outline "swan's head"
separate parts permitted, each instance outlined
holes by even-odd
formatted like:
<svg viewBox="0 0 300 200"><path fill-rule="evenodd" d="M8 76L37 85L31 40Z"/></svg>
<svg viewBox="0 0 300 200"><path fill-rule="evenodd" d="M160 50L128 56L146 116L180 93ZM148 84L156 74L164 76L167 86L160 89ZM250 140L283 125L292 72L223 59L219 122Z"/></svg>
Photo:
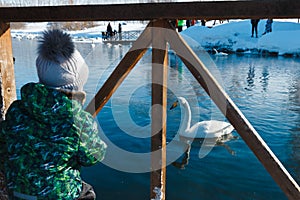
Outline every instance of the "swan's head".
<svg viewBox="0 0 300 200"><path fill-rule="evenodd" d="M179 102L180 105L186 105L188 103L186 99L183 97L178 97L178 100L172 104L171 108L170 106L170 110L171 110L177 107Z"/></svg>

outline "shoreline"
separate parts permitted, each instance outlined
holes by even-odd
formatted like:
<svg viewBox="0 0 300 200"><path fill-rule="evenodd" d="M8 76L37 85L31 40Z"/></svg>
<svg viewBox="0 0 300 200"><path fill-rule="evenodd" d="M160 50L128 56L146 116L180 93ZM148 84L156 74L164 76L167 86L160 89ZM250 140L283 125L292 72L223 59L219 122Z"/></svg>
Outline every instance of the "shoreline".
<svg viewBox="0 0 300 200"><path fill-rule="evenodd" d="M258 38L251 38L250 33L251 29L250 20L245 20L232 21L217 25L211 28L207 26L202 26L199 24L184 29L180 34L194 51L200 50L204 50L211 54L214 54L214 47L217 51L229 54L245 55L268 56L276 57L279 56L291 58L300 58L300 41L299 37L300 33L300 24L295 22L285 21L273 21L273 32L262 35L265 29L266 20L264 19L260 20L258 28ZM99 43L103 43L102 38L102 31L107 30L104 21L101 26L97 26L76 31L67 31L73 38L74 42ZM21 40L25 39L32 40L40 39L42 32L47 29L47 23L36 23L34 24L29 24L27 29L12 29L11 32L12 37ZM147 24L137 23L126 23L124 22L122 26L123 32L129 31L144 30Z"/></svg>

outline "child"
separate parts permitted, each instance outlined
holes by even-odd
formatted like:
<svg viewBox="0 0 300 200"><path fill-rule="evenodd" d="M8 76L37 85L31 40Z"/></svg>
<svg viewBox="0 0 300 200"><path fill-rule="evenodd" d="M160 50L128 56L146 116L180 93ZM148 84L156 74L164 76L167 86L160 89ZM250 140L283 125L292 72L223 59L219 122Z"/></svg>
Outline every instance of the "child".
<svg viewBox="0 0 300 200"><path fill-rule="evenodd" d="M92 187L81 180L80 173L81 166L91 166L102 160L105 154L106 144L99 138L97 125L92 116L83 110L82 105L85 98L83 87L88 77L88 67L72 41L71 36L59 30L45 31L38 47L38 57L36 61L37 72L39 79L39 83L28 83L21 88L21 100L14 101L7 112L5 121L1 122L0 135L0 156L5 158L4 166L9 192L14 199L73 199L95 199L95 194Z"/></svg>

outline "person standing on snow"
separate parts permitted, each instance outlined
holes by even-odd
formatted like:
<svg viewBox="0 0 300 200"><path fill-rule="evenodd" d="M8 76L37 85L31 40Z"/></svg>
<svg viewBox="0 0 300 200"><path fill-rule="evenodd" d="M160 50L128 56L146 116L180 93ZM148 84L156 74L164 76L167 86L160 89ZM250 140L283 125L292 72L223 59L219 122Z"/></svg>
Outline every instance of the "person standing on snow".
<svg viewBox="0 0 300 200"><path fill-rule="evenodd" d="M107 32L106 30L107 33L108 38L109 37L113 36L113 32L112 27L110 23L108 23L107 27Z"/></svg>
<svg viewBox="0 0 300 200"><path fill-rule="evenodd" d="M178 32L181 32L183 29L184 24L184 20L178 20L177 25Z"/></svg>
<svg viewBox="0 0 300 200"><path fill-rule="evenodd" d="M257 39L258 35L258 30L257 26L258 28L258 24L260 20L261 19L251 19L252 30L252 34L251 37L255 36L254 35L255 32L255 34Z"/></svg>
<svg viewBox="0 0 300 200"><path fill-rule="evenodd" d="M267 19L267 21L265 27L265 32L261 35L265 35L267 33L272 32L272 26L273 20L271 19Z"/></svg>

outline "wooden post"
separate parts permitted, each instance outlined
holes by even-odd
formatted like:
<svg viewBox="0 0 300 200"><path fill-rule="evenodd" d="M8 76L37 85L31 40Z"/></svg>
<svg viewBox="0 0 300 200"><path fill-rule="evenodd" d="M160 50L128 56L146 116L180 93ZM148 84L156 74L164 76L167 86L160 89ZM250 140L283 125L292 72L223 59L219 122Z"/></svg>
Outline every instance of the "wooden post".
<svg viewBox="0 0 300 200"><path fill-rule="evenodd" d="M166 22L161 20L159 21L150 22L146 29L134 43L132 47L109 77L107 80L87 106L86 111L91 113L94 117L97 115L105 104L130 72L149 47L152 37L152 45L153 49L152 56L152 119L152 124L151 150L153 152L151 159L151 169L154 169L151 173L151 198L165 200L166 160L166 113L167 91L167 45L162 28Z"/></svg>
<svg viewBox="0 0 300 200"><path fill-rule="evenodd" d="M176 31L172 31L173 34L169 34L168 41L170 45L188 68L196 79L230 122L256 156L289 199L300 199L300 188L296 182L287 171L278 159L260 136L234 103L217 82L213 77L205 66L191 49ZM172 29L171 24L168 28Z"/></svg>
<svg viewBox="0 0 300 200"><path fill-rule="evenodd" d="M8 23L1 23L0 21L0 92L1 90L0 97L0 107L1 113L0 111L1 118L0 120L5 118L4 117L5 113L9 106L16 98L16 91L14 73L13 62L12 45L11 38L10 27Z"/></svg>
<svg viewBox="0 0 300 200"><path fill-rule="evenodd" d="M16 91L14 75L13 61L12 46L10 30L10 26L9 23L4 23L0 22L0 122L5 118L5 114L9 106L16 98ZM8 199L5 181L4 172L0 172L0 200ZM1 165L3 163L2 158L0 158Z"/></svg>
<svg viewBox="0 0 300 200"><path fill-rule="evenodd" d="M164 35L164 24L165 24L163 20L159 20L157 21L153 21L152 42L152 109L151 138L151 186L150 190L151 194L151 199L160 200L165 200L166 180L166 121L167 87L167 70L168 65L167 52L167 44Z"/></svg>

